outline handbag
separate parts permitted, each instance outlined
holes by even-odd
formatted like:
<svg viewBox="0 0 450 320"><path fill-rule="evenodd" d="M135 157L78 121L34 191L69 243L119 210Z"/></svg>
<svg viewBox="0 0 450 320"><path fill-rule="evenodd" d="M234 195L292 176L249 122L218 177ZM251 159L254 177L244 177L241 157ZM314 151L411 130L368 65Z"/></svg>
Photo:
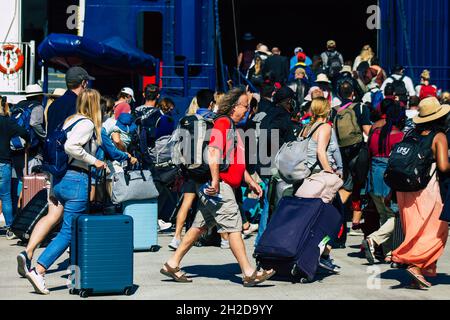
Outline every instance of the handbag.
<svg viewBox="0 0 450 320"><path fill-rule="evenodd" d="M322 172L313 175L305 179L303 183L297 191L295 196L301 198L317 199L317 198L321 199L326 203L332 203L337 193L344 183L342 179L336 174L325 171L320 171Z"/></svg>
<svg viewBox="0 0 450 320"><path fill-rule="evenodd" d="M157 198L159 194L153 181L151 172L148 170L130 170L127 168L122 172L115 172L112 177L112 188L111 201L115 204L119 204L125 201L148 200Z"/></svg>

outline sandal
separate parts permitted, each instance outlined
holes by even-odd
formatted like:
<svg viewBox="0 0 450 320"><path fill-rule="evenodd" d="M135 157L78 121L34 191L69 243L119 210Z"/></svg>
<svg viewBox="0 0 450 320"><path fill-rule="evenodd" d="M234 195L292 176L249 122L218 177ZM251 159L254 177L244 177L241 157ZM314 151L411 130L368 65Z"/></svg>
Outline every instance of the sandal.
<svg viewBox="0 0 450 320"><path fill-rule="evenodd" d="M258 275L258 271L256 269L255 271L250 277L246 276L244 276L243 281L243 286L246 287L253 287L264 282L265 281L269 279L276 273L273 269L270 273L265 270L264 269L262 275Z"/></svg>
<svg viewBox="0 0 450 320"><path fill-rule="evenodd" d="M427 288L429 288L432 286L431 283L427 282L423 275L419 274L418 274L413 271L416 267L412 266L406 269L406 270L411 277L413 277L413 280L417 282L418 284L423 286Z"/></svg>
<svg viewBox="0 0 450 320"><path fill-rule="evenodd" d="M412 283L406 286L405 285L405 289L406 289L420 290L427 289L427 287L415 281L412 282Z"/></svg>
<svg viewBox="0 0 450 320"><path fill-rule="evenodd" d="M166 270L163 268L161 268L160 273L175 280L176 282L185 283L191 283L193 279L189 279L187 278L185 273L184 272L181 276L177 276L176 273L177 273L181 270L180 269L179 267L174 268L170 267L166 262L164 265L164 267L168 270Z"/></svg>

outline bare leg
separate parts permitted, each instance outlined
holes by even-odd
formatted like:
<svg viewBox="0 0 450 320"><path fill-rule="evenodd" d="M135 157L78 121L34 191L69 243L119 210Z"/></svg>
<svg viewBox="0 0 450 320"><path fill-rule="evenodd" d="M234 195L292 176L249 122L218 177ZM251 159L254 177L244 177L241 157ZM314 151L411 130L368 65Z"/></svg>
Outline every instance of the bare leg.
<svg viewBox="0 0 450 320"><path fill-rule="evenodd" d="M245 245L240 232L229 233L229 238L231 250L241 268L243 274L248 277L252 276L255 271L255 268L251 266L246 253ZM258 272L258 275L262 275L264 272ZM273 270L267 270L270 272Z"/></svg>
<svg viewBox="0 0 450 320"><path fill-rule="evenodd" d="M92 185L91 187L90 196L90 200L92 203L95 199L95 194L96 190L95 185Z"/></svg>
<svg viewBox="0 0 450 320"><path fill-rule="evenodd" d="M347 202L349 199L352 193L344 189L340 189L339 192L340 197L343 204L347 203Z"/></svg>
<svg viewBox="0 0 450 320"><path fill-rule="evenodd" d="M191 208L196 197L196 193L185 193L183 196L183 201L177 215L176 224L175 236L174 236L177 240L181 240L181 236L183 227L185 222L190 208Z"/></svg>
<svg viewBox="0 0 450 320"><path fill-rule="evenodd" d="M203 233L207 231L207 227L199 228L191 227L182 239L180 244L178 248L169 260L167 260L167 263L170 267L175 268L179 266L183 258ZM177 276L181 276L183 272L179 271L181 272L176 273ZM165 265L163 268L166 269Z"/></svg>
<svg viewBox="0 0 450 320"><path fill-rule="evenodd" d="M223 240L225 241L229 241L229 234L227 233L221 233L220 235L222 239Z"/></svg>
<svg viewBox="0 0 450 320"><path fill-rule="evenodd" d="M50 231L60 222L63 216L64 208L61 204L57 206L49 202L49 209L48 214L41 219L36 225L32 233L29 241L26 248L26 252L29 259L32 259L34 252L40 243L45 240Z"/></svg>

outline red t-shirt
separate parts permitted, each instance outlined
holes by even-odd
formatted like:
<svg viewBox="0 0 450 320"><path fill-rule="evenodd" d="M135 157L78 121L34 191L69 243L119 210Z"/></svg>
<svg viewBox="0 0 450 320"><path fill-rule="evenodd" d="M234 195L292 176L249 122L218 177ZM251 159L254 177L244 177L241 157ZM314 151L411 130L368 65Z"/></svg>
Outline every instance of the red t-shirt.
<svg viewBox="0 0 450 320"><path fill-rule="evenodd" d="M393 132L399 130L394 127L393 128L391 132L391 133L387 138L387 144L386 153L383 154L379 153L379 141L381 132L381 128L377 128L373 133L370 139L370 145L369 145L371 157L373 157L388 158L394 145L402 141L404 136L404 132Z"/></svg>
<svg viewBox="0 0 450 320"><path fill-rule="evenodd" d="M212 131L209 146L217 148L221 151L223 160L229 151L234 148L231 152L229 159L230 163L228 170L224 172L220 172L220 179L231 186L233 188L237 188L241 186L242 180L246 169L245 158L245 150L243 142L236 130L237 138L237 144L235 149L234 146L234 140L231 134L228 134L232 127L230 122L231 120L224 117L216 120Z"/></svg>
<svg viewBox="0 0 450 320"><path fill-rule="evenodd" d="M131 108L129 104L125 102L122 102L115 105L114 110L114 114L116 121L122 113L131 113Z"/></svg>

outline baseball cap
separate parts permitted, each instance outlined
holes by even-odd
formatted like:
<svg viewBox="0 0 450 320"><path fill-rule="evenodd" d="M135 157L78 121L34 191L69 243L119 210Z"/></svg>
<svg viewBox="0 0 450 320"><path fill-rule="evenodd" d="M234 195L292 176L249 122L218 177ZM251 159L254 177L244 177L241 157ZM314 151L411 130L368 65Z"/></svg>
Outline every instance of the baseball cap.
<svg viewBox="0 0 450 320"><path fill-rule="evenodd" d="M66 75L66 83L75 84L80 84L85 80L95 80L95 78L89 75L86 70L81 67L75 66L77 67L72 67L67 70Z"/></svg>
<svg viewBox="0 0 450 320"><path fill-rule="evenodd" d="M297 53L303 52L303 49L300 47L296 47L294 51L295 55L299 54Z"/></svg>
<svg viewBox="0 0 450 320"><path fill-rule="evenodd" d="M289 98L293 98L295 95L294 91L288 87L286 86L282 86L274 95L273 99L275 104L276 104L285 100Z"/></svg>
<svg viewBox="0 0 450 320"><path fill-rule="evenodd" d="M125 88L122 88L120 92L123 93L124 93L131 96L133 101L135 101L134 97L134 93L133 89L132 89L128 87L123 87Z"/></svg>
<svg viewBox="0 0 450 320"><path fill-rule="evenodd" d="M329 40L327 43L327 47L336 47L336 42L333 40Z"/></svg>

